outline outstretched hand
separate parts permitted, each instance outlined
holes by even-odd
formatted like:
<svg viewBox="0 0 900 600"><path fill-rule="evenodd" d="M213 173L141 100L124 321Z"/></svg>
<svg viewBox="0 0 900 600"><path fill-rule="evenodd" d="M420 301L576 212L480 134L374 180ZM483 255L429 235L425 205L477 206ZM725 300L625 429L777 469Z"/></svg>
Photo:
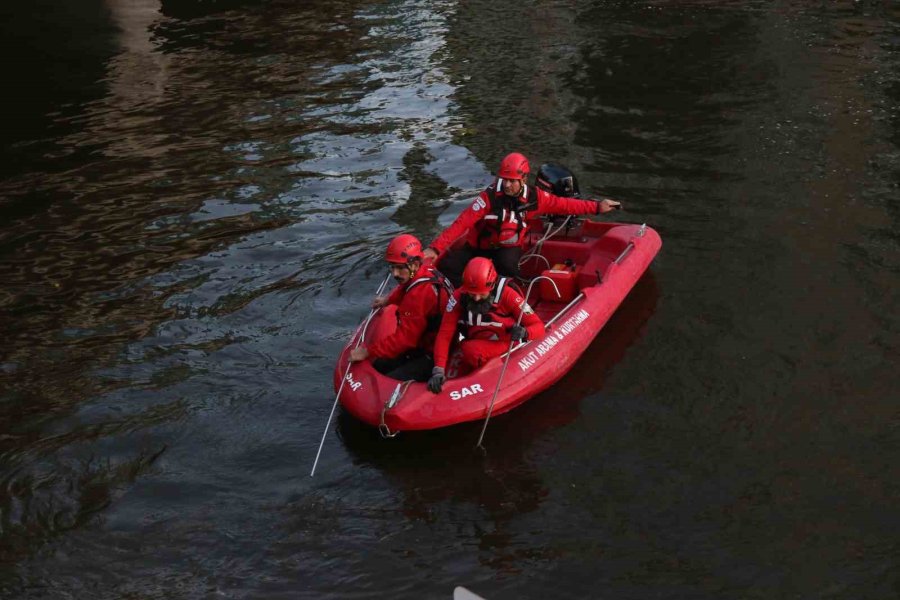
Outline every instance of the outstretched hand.
<svg viewBox="0 0 900 600"><path fill-rule="evenodd" d="M605 213L610 212L614 210L621 209L621 203L617 201L608 198L606 199L602 199L599 201L600 207L599 213Z"/></svg>
<svg viewBox="0 0 900 600"><path fill-rule="evenodd" d="M438 257L438 253L434 249L429 247L424 250L423 254L426 260L435 261Z"/></svg>

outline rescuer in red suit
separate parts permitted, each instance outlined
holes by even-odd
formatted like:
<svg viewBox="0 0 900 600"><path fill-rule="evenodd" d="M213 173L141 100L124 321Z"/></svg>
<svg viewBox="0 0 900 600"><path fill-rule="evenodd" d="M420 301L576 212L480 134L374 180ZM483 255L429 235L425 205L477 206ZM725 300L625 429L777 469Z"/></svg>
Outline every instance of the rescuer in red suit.
<svg viewBox="0 0 900 600"><path fill-rule="evenodd" d="M506 352L512 340L517 342L543 337L545 330L543 322L534 313L523 297L513 286L507 285L508 279L499 277L491 260L484 257L476 257L469 262L462 275L462 285L452 296L443 315L434 348L434 366L431 377L428 381L428 389L434 393L440 392L445 380L445 370L451 344L459 332L464 338L460 344L463 362L474 369L480 367L489 360ZM516 324L521 313L521 324Z"/></svg>
<svg viewBox="0 0 900 600"><path fill-rule="evenodd" d="M435 268L430 260L425 262L420 241L414 235L402 234L393 239L384 254L392 275L399 285L389 295L376 297L371 304L375 309L391 304L397 305L397 327L393 333L369 346L359 346L350 351L349 360L354 363L372 357L374 368L385 375L401 380L427 381L431 372L433 363L432 355L435 338L444 309L454 290Z"/></svg>
<svg viewBox="0 0 900 600"><path fill-rule="evenodd" d="M426 259L436 260L442 255L439 265L443 273L455 286L459 286L462 270L473 256L491 257L500 275L511 277L519 276L518 264L526 238L528 219L542 214L587 215L606 213L620 207L620 203L609 199L597 201L560 196L550 192L552 188L538 175L536 186L530 186L525 182L530 170L527 158L519 153L511 153L501 161L496 180L481 193L431 244L424 252ZM568 195L573 197L578 191L574 178L570 173ZM465 236L463 247L445 254L454 241Z"/></svg>

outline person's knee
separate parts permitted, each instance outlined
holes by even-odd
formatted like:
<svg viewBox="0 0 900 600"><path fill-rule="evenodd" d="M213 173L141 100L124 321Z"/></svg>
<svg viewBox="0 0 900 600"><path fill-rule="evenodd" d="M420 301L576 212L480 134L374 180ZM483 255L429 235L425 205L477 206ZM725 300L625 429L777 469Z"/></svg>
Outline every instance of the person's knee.
<svg viewBox="0 0 900 600"><path fill-rule="evenodd" d="M382 374L387 374L394 369L397 365L397 361L394 359L381 358L377 358L372 361L372 365L375 370Z"/></svg>
<svg viewBox="0 0 900 600"><path fill-rule="evenodd" d="M475 369L481 366L483 362L479 349L476 344L463 342L460 346L462 358L462 362L470 368Z"/></svg>
<svg viewBox="0 0 900 600"><path fill-rule="evenodd" d="M474 340L470 342L463 342L461 346L462 355L462 359L464 363L474 370L479 368L493 358L502 354L506 347L505 345L492 343L481 340Z"/></svg>
<svg viewBox="0 0 900 600"><path fill-rule="evenodd" d="M433 364L433 358L429 355L423 355L413 356L409 360L393 369L391 372L387 373L388 376L399 380L412 380L420 382L424 382L428 380L432 372Z"/></svg>

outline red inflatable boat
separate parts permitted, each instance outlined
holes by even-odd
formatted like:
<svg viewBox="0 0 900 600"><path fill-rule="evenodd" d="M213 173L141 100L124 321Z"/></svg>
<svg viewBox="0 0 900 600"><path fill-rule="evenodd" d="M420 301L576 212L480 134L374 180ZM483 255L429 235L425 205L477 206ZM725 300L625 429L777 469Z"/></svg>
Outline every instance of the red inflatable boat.
<svg viewBox="0 0 900 600"><path fill-rule="evenodd" d="M432 394L423 383L398 381L378 373L367 360L348 366L348 355L360 336L368 343L390 333L396 325L395 307L391 306L376 312L369 323L360 326L340 355L334 374L334 384L340 403L355 417L380 429L384 436L394 436L398 431L431 429L486 418L493 395L497 392L491 415L503 414L552 385L570 369L646 270L661 246L659 234L646 226L570 219L534 224L530 227L529 244L520 270L525 281L541 276L533 285L528 301L547 326L544 337L521 344L512 350L506 370L501 379L505 355L494 359L474 372L460 373L457 355L451 355L447 371L448 378L440 394Z"/></svg>

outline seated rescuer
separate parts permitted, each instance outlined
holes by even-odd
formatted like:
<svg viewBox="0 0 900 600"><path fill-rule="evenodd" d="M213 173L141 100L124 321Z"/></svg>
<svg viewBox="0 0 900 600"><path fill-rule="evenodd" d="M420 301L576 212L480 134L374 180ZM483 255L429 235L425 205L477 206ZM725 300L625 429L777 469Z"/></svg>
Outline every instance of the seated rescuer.
<svg viewBox="0 0 900 600"><path fill-rule="evenodd" d="M351 351L349 358L352 363L372 357L375 370L399 380L427 381L433 365L432 355L434 342L444 308L454 290L428 260L424 262L421 243L415 236L408 234L398 235L388 246L385 258L398 285L388 297L380 296L373 299L372 306L378 308L390 304L397 304L397 328L392 334L367 347L361 345Z"/></svg>
<svg viewBox="0 0 900 600"><path fill-rule="evenodd" d="M425 251L425 258L436 260L457 239L465 235L465 246L443 256L440 261L441 270L454 285L459 286L462 270L473 256L491 257L500 275L511 277L518 276L518 264L527 233L527 219L547 214L582 215L606 213L620 207L620 203L609 199L594 201L556 195L550 191L550 186L538 179L538 186L527 186L526 178L530 170L527 158L519 153L511 153L502 160L497 177L431 244ZM577 193L577 187L572 176L570 195Z"/></svg>
<svg viewBox="0 0 900 600"><path fill-rule="evenodd" d="M445 369L451 343L459 331L465 339L460 344L463 362L473 368L478 368L492 358L502 355L509 348L511 340L516 342L543 337L545 330L544 325L517 290L507 284L508 278L499 278L491 260L484 257L476 257L469 262L462 275L462 286L454 292L443 315L434 348L434 367L427 388L434 393L440 392L445 380ZM521 325L515 325L521 312Z"/></svg>

